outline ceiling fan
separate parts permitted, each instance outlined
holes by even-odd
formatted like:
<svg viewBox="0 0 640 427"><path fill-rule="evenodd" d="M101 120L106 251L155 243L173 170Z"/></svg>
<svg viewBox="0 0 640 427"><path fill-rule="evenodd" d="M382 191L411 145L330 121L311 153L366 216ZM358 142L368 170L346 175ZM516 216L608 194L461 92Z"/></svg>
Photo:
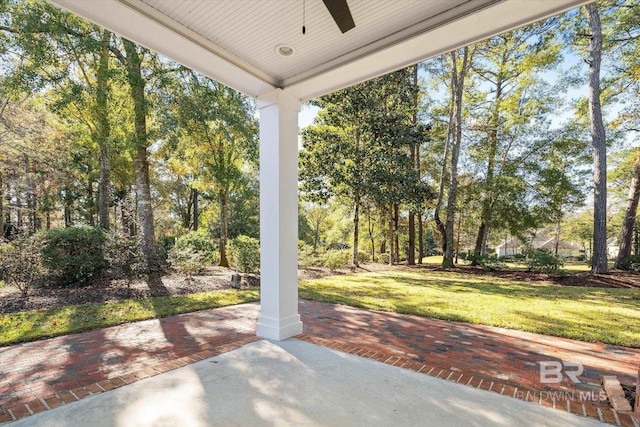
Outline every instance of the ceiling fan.
<svg viewBox="0 0 640 427"><path fill-rule="evenodd" d="M342 33L345 33L355 27L355 24L348 5L346 0L322 0Z"/></svg>

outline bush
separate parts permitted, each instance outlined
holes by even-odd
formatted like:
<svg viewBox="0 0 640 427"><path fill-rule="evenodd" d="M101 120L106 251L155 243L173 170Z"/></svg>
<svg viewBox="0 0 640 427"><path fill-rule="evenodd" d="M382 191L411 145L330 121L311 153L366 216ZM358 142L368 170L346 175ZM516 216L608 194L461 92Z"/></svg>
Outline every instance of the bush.
<svg viewBox="0 0 640 427"><path fill-rule="evenodd" d="M92 227L69 227L67 228L58 228L39 232L35 237L41 242L44 267L49 271L48 284L55 286L63 286L73 284L82 284L103 271L107 265L103 253L103 248L105 236L102 230Z"/></svg>
<svg viewBox="0 0 640 427"><path fill-rule="evenodd" d="M216 254L216 246L212 239L202 232L190 232L176 239L174 244L169 249L167 255L167 260L171 267L190 278L195 274L201 273L206 267L214 262Z"/></svg>
<svg viewBox="0 0 640 427"><path fill-rule="evenodd" d="M377 255L378 262L384 264L389 264L391 258L389 253L385 252Z"/></svg>
<svg viewBox="0 0 640 427"><path fill-rule="evenodd" d="M168 256L169 252L176 242L176 236L163 236L158 240L157 249L157 254L158 258L162 263L166 263L168 260Z"/></svg>
<svg viewBox="0 0 640 427"><path fill-rule="evenodd" d="M21 297L26 297L30 288L42 280L46 272L43 262L42 255L42 245L40 241L34 238L15 237L10 243L0 244L0 275L6 284L17 288L21 293Z"/></svg>
<svg viewBox="0 0 640 427"><path fill-rule="evenodd" d="M352 257L350 250L329 250L325 252L322 258L322 264L331 270L334 270L343 266L351 263Z"/></svg>
<svg viewBox="0 0 640 427"><path fill-rule="evenodd" d="M525 261L528 271L533 272L556 272L564 265L564 261L560 256L556 256L550 249L530 249L525 252L526 257Z"/></svg>
<svg viewBox="0 0 640 427"><path fill-rule="evenodd" d="M168 257L168 261L172 268L190 279L194 275L203 271L206 264L211 261L205 252L199 252L188 246L180 247L176 245L169 252Z"/></svg>
<svg viewBox="0 0 640 427"><path fill-rule="evenodd" d="M216 262L218 256L217 247L213 240L204 232L194 232L192 231L176 239L172 247L168 251L168 255L173 250L183 251L189 248L192 252L202 254L199 258L203 259L205 264Z"/></svg>
<svg viewBox="0 0 640 427"><path fill-rule="evenodd" d="M362 251L358 251L357 256L357 260L359 264L361 263L365 263L370 262L372 258L370 253Z"/></svg>
<svg viewBox="0 0 640 427"><path fill-rule="evenodd" d="M512 255L506 255L498 257L498 260L501 262L507 263L516 261L515 257Z"/></svg>
<svg viewBox="0 0 640 427"><path fill-rule="evenodd" d="M473 253L469 253L467 259L470 261L474 262L478 265L487 270L492 271L507 267L498 257L496 253L492 252L481 256L477 256Z"/></svg>
<svg viewBox="0 0 640 427"><path fill-rule="evenodd" d="M299 267L310 267L319 264L319 259L317 255L313 252L313 247L301 240L298 240L298 263Z"/></svg>
<svg viewBox="0 0 640 427"><path fill-rule="evenodd" d="M634 255L630 256L628 261L629 269L630 271L637 272L635 273L640 272L640 255Z"/></svg>
<svg viewBox="0 0 640 427"><path fill-rule="evenodd" d="M258 240L244 235L241 235L230 241L229 246L229 253L232 261L240 273L258 273L260 269L260 245Z"/></svg>
<svg viewBox="0 0 640 427"><path fill-rule="evenodd" d="M140 277L148 270L142 251L140 239L137 237L130 237L118 233L108 232L105 236L105 241L103 251L105 260L108 264L108 267L112 277L124 277L128 279Z"/></svg>

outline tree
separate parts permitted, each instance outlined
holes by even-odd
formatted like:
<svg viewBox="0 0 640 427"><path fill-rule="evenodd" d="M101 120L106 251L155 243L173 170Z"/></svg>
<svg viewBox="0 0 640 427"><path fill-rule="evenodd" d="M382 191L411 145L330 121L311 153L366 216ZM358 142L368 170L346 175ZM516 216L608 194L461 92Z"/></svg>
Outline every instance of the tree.
<svg viewBox="0 0 640 427"><path fill-rule="evenodd" d="M606 231L607 223L607 187L606 172L607 168L606 149L606 138L602 115L601 105L600 73L602 49L602 31L600 17L596 3L589 3L586 7L590 33L589 38L589 56L587 61L589 66L589 111L591 138L593 150L594 174L594 227L593 242L592 273L604 273L608 272L607 257Z"/></svg>
<svg viewBox="0 0 640 427"><path fill-rule="evenodd" d="M195 189L206 198L208 189L212 186L218 199L219 213L219 238L220 266L228 266L227 246L231 213L230 209L234 194L250 187L252 166L257 164L257 126L253 113L253 108L246 97L209 79L188 70L183 70L172 79L165 79L161 118L165 121L163 129L166 133L166 141L162 151L168 153L173 164L191 177L190 190L193 204L197 200L193 195ZM193 206L194 214L197 207Z"/></svg>
<svg viewBox="0 0 640 427"><path fill-rule="evenodd" d="M456 203L458 180L458 173L457 169L462 137L462 107L465 79L471 65L469 47L464 47L461 53L461 64L458 71L458 55L455 51L451 53L452 67L452 101L453 121L451 141L452 141L451 154L451 159L449 171L449 182L446 213L444 241L445 241L442 267L453 267L454 249L454 225L456 209Z"/></svg>
<svg viewBox="0 0 640 427"><path fill-rule="evenodd" d="M109 229L110 177L110 129L108 101L110 88L109 73L111 33L63 11L45 2L10 3L5 24L2 29L12 36L11 42L22 55L12 77L18 81L22 90L28 91L47 86L55 101L51 108L63 117L73 117L85 125L99 151L98 222L103 229ZM90 223L93 223L93 212L89 212ZM88 190L93 191L91 184Z"/></svg>
<svg viewBox="0 0 640 427"><path fill-rule="evenodd" d="M613 268L624 269L629 269L629 259L631 255L633 235L636 221L636 216L638 207L638 203L640 199L640 149L636 149L636 159L633 169L633 173L629 187L629 191L627 201L622 227L619 239L619 251Z"/></svg>
<svg viewBox="0 0 640 427"><path fill-rule="evenodd" d="M515 183L512 179L519 169L512 164L521 163L522 155L535 140L531 137L533 130L543 122L543 116L553 104L551 92L540 81L538 74L555 66L559 58L559 45L554 41L551 30L555 24L554 19L528 26L492 38L478 46L478 51L474 58L474 71L487 91L476 90L473 102L475 129L479 137L473 155L484 165L483 180L481 187L482 209L474 252L476 256L484 256L495 212L502 203L510 204L504 184Z"/></svg>
<svg viewBox="0 0 640 427"><path fill-rule="evenodd" d="M424 138L420 127L413 122L416 107L414 78L411 69L405 69L337 92L320 98L317 103L322 109L316 122L303 133L303 150L300 157L302 188L308 198L314 201L325 202L334 197L340 200L348 200L353 212L353 265L359 265L357 256L360 230L360 212L364 203L369 203L386 212L392 263L399 262L398 228L401 203L410 206L409 210L414 211L430 197L430 190L420 179L409 150Z"/></svg>

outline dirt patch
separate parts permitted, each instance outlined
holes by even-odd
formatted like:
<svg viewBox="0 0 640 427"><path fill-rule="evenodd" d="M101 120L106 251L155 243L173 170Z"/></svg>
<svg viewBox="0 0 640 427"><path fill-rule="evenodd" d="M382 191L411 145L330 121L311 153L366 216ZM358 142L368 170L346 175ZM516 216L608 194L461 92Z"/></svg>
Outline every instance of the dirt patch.
<svg viewBox="0 0 640 427"><path fill-rule="evenodd" d="M621 288L640 289L640 274L620 271L614 271L608 274L593 274L585 272L556 274L538 273L532 273L524 271L505 270L491 271L484 270L480 267L464 266L457 266L451 269L444 269L440 266L427 264L427 265L414 266L409 268L418 268L436 271L448 271L466 274L494 277L510 280L534 283L549 283L564 286L595 287L606 288Z"/></svg>

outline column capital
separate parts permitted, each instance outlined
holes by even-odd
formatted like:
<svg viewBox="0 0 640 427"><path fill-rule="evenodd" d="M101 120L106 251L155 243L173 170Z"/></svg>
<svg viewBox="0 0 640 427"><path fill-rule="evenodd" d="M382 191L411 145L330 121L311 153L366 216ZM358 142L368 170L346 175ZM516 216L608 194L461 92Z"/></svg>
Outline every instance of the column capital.
<svg viewBox="0 0 640 427"><path fill-rule="evenodd" d="M282 89L278 88L263 94L257 97L257 106L259 110L263 109L276 104L283 106L291 110L300 111L301 100Z"/></svg>

